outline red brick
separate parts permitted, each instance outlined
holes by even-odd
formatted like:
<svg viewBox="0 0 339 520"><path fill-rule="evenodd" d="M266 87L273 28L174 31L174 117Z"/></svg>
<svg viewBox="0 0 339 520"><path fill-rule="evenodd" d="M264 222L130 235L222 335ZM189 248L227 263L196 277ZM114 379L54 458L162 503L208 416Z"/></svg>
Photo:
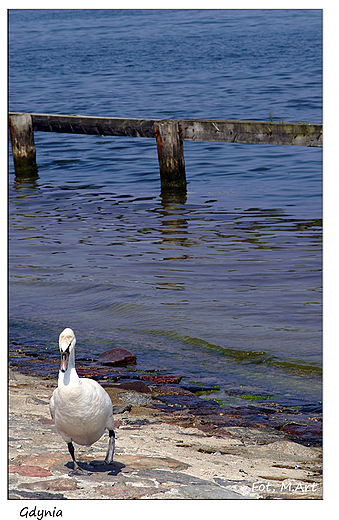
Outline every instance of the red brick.
<svg viewBox="0 0 339 520"><path fill-rule="evenodd" d="M50 471L44 468L37 466L15 465L10 465L9 468L9 473L17 473L23 476L42 477L51 476L52 474Z"/></svg>

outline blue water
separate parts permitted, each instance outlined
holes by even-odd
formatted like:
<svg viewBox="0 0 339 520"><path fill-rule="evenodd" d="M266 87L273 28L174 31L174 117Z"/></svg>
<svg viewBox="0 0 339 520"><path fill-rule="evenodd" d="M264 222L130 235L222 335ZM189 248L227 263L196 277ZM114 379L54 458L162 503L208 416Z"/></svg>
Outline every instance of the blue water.
<svg viewBox="0 0 339 520"><path fill-rule="evenodd" d="M322 287L322 152L319 148L198 142L183 142L188 186L186 199L171 202L161 197L156 145L154 140L35 132L39 177L35 180L16 179L9 146L10 248L10 337L26 343L39 343L54 353L60 331L70 325L78 337L78 353L96 353L119 345L135 351L140 366L180 373L187 380L218 384L225 402L230 386L274 395L276 400L321 401ZM12 111L122 117L247 119L322 122L322 14L320 10L196 10L183 11L9 10L9 104Z"/></svg>

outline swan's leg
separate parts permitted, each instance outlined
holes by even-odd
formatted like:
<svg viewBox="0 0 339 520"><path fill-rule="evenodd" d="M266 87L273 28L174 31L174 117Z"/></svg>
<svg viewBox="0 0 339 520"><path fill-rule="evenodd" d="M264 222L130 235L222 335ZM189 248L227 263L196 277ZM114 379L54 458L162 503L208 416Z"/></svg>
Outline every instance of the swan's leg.
<svg viewBox="0 0 339 520"><path fill-rule="evenodd" d="M114 430L109 430L109 442L107 454L105 460L105 464L111 464L113 461L113 457L115 449L115 434Z"/></svg>
<svg viewBox="0 0 339 520"><path fill-rule="evenodd" d="M74 447L71 441L68 444L68 449L73 461L73 472L72 470L69 474L69 476L78 475L91 475L92 473L80 467L76 460L75 461Z"/></svg>

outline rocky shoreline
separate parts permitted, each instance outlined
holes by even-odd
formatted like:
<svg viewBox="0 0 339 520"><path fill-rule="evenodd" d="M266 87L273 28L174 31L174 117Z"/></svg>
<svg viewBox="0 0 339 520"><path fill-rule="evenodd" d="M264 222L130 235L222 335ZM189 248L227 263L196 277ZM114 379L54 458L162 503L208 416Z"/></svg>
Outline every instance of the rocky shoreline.
<svg viewBox="0 0 339 520"><path fill-rule="evenodd" d="M91 462L92 475L69 477L71 465L67 447L56 431L49 414L49 400L57 382L57 366L52 375L32 373L32 364L27 375L18 355L12 359L9 380L9 482L8 499L16 500L129 499L322 499L322 453L317 426L320 419L310 410L298 411L298 421L285 415L282 422L280 409L274 405L237 408L220 406L216 401L197 397L194 386L184 388L175 376L152 374L125 368L108 370L91 363L79 363L79 373L96 379L106 388L113 402L116 426L116 454L113 466L104 466L103 462L108 442L107 434L90 448L76 446L77 458L85 464ZM304 423L312 426L306 436Z"/></svg>

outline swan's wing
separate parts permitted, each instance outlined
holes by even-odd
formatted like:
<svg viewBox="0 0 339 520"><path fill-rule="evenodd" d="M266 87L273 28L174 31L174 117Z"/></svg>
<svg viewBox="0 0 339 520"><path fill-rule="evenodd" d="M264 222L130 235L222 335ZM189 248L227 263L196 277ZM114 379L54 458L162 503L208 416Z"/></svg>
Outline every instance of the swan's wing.
<svg viewBox="0 0 339 520"><path fill-rule="evenodd" d="M50 400L49 406L50 410L50 413L53 420L54 420L55 414L55 408L54 395L54 391Z"/></svg>
<svg viewBox="0 0 339 520"><path fill-rule="evenodd" d="M113 429L114 425L113 412L113 406L112 401L109 395L103 387L99 383L94 380L86 378L80 378L80 380L83 384L92 389L95 393L97 397L100 408L106 412L107 416L107 421L106 428Z"/></svg>

